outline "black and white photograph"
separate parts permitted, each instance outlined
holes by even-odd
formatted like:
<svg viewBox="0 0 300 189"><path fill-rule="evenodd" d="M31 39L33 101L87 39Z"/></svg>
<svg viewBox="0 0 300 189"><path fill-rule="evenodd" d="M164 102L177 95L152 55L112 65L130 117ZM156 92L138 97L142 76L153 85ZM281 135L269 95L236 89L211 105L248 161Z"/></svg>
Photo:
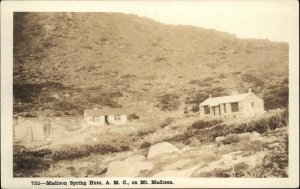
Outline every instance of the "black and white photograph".
<svg viewBox="0 0 300 189"><path fill-rule="evenodd" d="M299 86L297 54L293 45L298 44L298 33L294 32L297 24L298 1L140 1L102 1L91 3L73 2L74 7L67 6L71 2L53 2L47 7L46 1L34 2L26 1L9 14L10 22L10 41L3 36L9 33L2 30L6 20L1 16L1 122L2 156L9 156L1 162L11 162L3 167L9 169L11 179L34 179L26 187L61 187L54 178L63 179L75 178L77 182L67 181L68 187L88 182L81 187L138 187L168 187L176 187L176 179L237 179L241 178L290 179L300 174L294 169L299 162L298 107L294 107L299 98ZM131 178L127 182L122 180L112 182L107 186L108 178ZM12 4L1 5L1 14L6 10L14 10ZM299 186L299 178L290 182L286 186ZM149 180L133 182L133 178L144 178ZM13 183L6 183L5 187L9 189Z"/></svg>

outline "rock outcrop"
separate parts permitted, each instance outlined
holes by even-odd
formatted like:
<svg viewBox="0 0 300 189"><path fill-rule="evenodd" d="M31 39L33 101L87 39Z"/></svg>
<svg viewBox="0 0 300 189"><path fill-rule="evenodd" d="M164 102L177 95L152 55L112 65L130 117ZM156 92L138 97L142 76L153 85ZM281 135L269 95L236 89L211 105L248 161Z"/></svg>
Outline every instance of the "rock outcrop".
<svg viewBox="0 0 300 189"><path fill-rule="evenodd" d="M159 155L166 153L177 152L179 151L176 147L171 144L167 142L161 142L163 143L158 143L154 145L151 146L149 151L148 154L147 159L152 158Z"/></svg>
<svg viewBox="0 0 300 189"><path fill-rule="evenodd" d="M123 161L114 161L109 164L108 167L105 177L136 177L140 176L141 172L144 171L151 170L153 167L153 163L142 161L145 160L145 157L140 155L136 155L138 156L134 156L130 157Z"/></svg>

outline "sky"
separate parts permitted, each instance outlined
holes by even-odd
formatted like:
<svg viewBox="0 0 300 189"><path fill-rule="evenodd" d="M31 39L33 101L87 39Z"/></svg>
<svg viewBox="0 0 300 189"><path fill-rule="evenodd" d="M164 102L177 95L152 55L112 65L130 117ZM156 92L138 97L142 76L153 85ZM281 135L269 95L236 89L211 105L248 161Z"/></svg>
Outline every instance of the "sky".
<svg viewBox="0 0 300 189"><path fill-rule="evenodd" d="M209 0L154 0L126 0L121 1L117 0L103 1L36 1L32 2L28 1L18 1L12 7L16 10L24 12L29 11L54 12L119 12L135 14L139 16L150 18L161 23L170 24L189 25L209 29L213 29L234 34L240 38L245 38L268 39L272 41L287 42L291 43L295 41L295 35L300 35L297 29L299 16L298 14L299 4L297 0Z"/></svg>
<svg viewBox="0 0 300 189"><path fill-rule="evenodd" d="M145 1L139 2L135 1L119 2L102 2L101 10L136 14L140 16L147 17L165 24L170 24L191 25L203 28L214 29L235 34L240 38L247 38L268 39L272 41L288 42L291 40L289 36L289 30L291 26L291 16L292 6L289 0L282 1L278 0L268 1L244 1L215 0L213 1Z"/></svg>

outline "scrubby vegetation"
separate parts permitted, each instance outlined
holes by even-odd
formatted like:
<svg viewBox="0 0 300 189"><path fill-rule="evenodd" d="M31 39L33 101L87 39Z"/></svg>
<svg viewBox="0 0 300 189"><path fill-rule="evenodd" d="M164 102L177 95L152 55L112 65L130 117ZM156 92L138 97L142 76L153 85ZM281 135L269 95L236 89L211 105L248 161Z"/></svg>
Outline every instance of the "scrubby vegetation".
<svg viewBox="0 0 300 189"><path fill-rule="evenodd" d="M264 101L266 111L267 110L279 108L288 108L289 96L289 90L288 83L288 79L285 79L281 84L277 85L273 85L269 86L268 90L264 96Z"/></svg>
<svg viewBox="0 0 300 189"><path fill-rule="evenodd" d="M31 83L20 84L14 83L13 88L13 94L16 101L25 102L31 102L31 103L35 102L42 92L42 90L46 90L44 89L51 90L64 90L69 88L67 86L66 88L63 84L55 82L44 82L42 83L35 84Z"/></svg>
<svg viewBox="0 0 300 189"><path fill-rule="evenodd" d="M263 87L265 83L262 79L257 76L254 75L250 73L246 73L242 75L242 81L250 83L253 83L255 87L256 86L260 86Z"/></svg>
<svg viewBox="0 0 300 189"><path fill-rule="evenodd" d="M128 120L138 120L139 118L138 114L136 113L132 113L128 115Z"/></svg>
<svg viewBox="0 0 300 189"><path fill-rule="evenodd" d="M204 120L199 120L197 121L193 123L192 122L191 128L196 129L202 129L217 125L218 124L223 122L220 120L212 120L208 121Z"/></svg>
<svg viewBox="0 0 300 189"><path fill-rule="evenodd" d="M73 145L68 145L59 150L55 151L48 149L39 150L35 151L28 150L24 147L20 148L20 146L14 146L14 157L13 161L14 169L14 176L40 176L41 171L49 168L52 161L68 160L72 160L89 156L93 154L106 154L116 152L128 151L131 148L127 145L122 143L115 143L113 144L88 144L72 146ZM49 156L49 159L45 158L45 156Z"/></svg>
<svg viewBox="0 0 300 189"><path fill-rule="evenodd" d="M164 111L168 111L177 110L179 108L180 104L179 96L175 94L166 94L159 97L159 104L156 106L160 107L160 109Z"/></svg>
<svg viewBox="0 0 300 189"><path fill-rule="evenodd" d="M50 161L46 160L44 160L44 156L52 153L51 150L46 149L46 150L31 151L27 150L24 146L16 145L14 145L13 162L13 172L15 176L20 176L29 177L34 175L35 176L39 176L39 175L43 169L44 170L50 167Z"/></svg>
<svg viewBox="0 0 300 189"><path fill-rule="evenodd" d="M74 159L88 156L92 154L104 154L116 152L127 151L130 149L129 146L122 144L112 144L114 145L108 144L95 144L93 145L87 145L67 146L63 149L55 152L53 158L55 161L62 160L70 160Z"/></svg>
<svg viewBox="0 0 300 189"><path fill-rule="evenodd" d="M288 114L286 110L276 115L266 118L260 118L260 119L245 123L241 123L237 124L227 125L221 121L217 120L213 120L207 121L200 120L195 122L189 127L187 129L184 133L176 135L168 140L172 141L181 142L186 142L190 137L195 137L201 142L214 142L216 137L225 136L229 134L237 134L249 132L257 132L261 134L270 131L274 130L277 128L284 127L288 126ZM236 139L232 138L227 141L233 141Z"/></svg>
<svg viewBox="0 0 300 189"><path fill-rule="evenodd" d="M146 141L147 142L143 142L140 146L140 149L147 148L151 146L151 143Z"/></svg>
<svg viewBox="0 0 300 189"><path fill-rule="evenodd" d="M240 141L239 137L234 134L230 134L226 136L224 140L222 140L222 143L226 145L229 144L236 143Z"/></svg>

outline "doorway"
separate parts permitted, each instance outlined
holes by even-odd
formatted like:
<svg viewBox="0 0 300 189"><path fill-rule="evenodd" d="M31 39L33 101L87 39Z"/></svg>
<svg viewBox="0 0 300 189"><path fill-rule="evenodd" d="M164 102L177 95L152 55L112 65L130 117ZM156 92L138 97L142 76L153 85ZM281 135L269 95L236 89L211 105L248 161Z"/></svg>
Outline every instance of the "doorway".
<svg viewBox="0 0 300 189"><path fill-rule="evenodd" d="M105 121L106 125L110 125L110 123L108 119L108 115L105 115Z"/></svg>

